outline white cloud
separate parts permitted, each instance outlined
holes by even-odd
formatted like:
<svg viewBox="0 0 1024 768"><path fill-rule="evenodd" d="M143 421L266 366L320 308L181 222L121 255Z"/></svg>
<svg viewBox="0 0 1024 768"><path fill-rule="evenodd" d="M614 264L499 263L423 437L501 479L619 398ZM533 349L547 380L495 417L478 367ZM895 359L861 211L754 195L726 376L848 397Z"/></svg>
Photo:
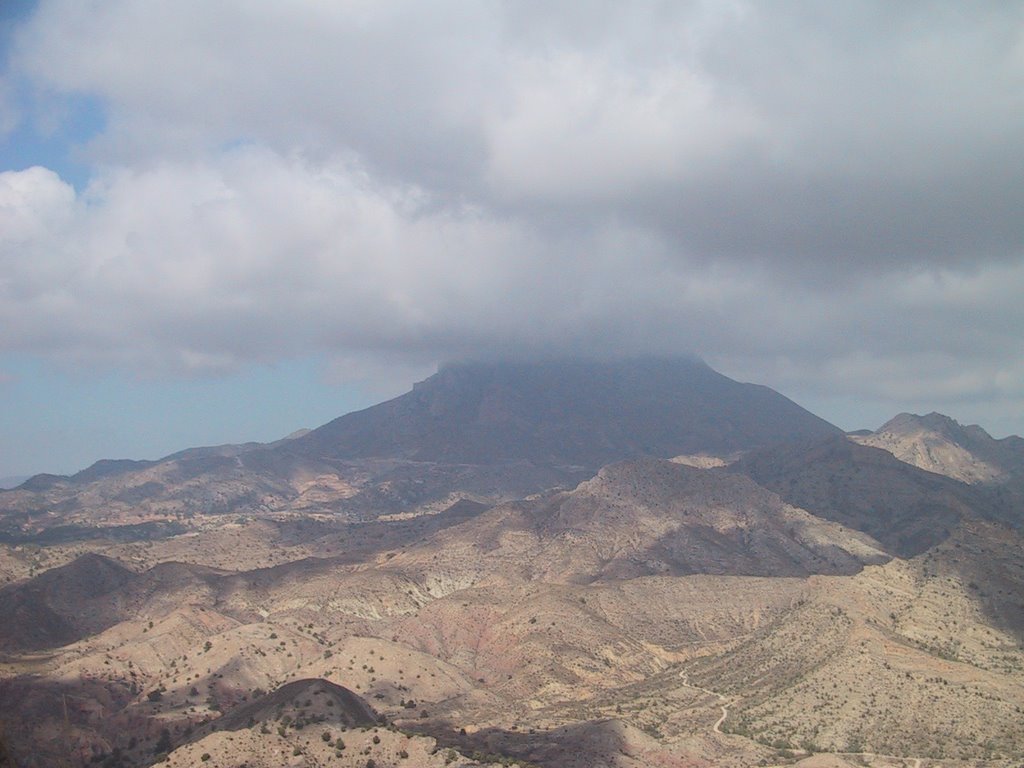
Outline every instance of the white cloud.
<svg viewBox="0 0 1024 768"><path fill-rule="evenodd" d="M567 327L587 337L596 323L624 322L637 294L616 297L620 307L604 300L651 248L631 233L607 228L553 245L526 224L490 216L475 208L436 208L420 188L380 185L351 163L311 164L300 155L280 156L256 147L242 147L204 163L166 163L144 170L116 169L98 178L80 198L51 172L40 168L2 174L13 222L0 245L4 268L1 344L8 349L25 348L68 356L110 355L147 365L215 368L320 349L392 349L436 355L501 345L536 348L554 345ZM652 289L642 282L635 287L642 293Z"/></svg>
<svg viewBox="0 0 1024 768"><path fill-rule="evenodd" d="M61 180L57 173L42 167L37 166L18 172L0 172L0 241L10 248L20 243L29 243L43 238L49 229L65 225L74 203L75 193L73 187Z"/></svg>
<svg viewBox="0 0 1024 768"><path fill-rule="evenodd" d="M562 52L556 55L512 61L510 67L514 90L490 117L487 128L490 162L487 177L497 191L517 197L584 201L633 196L655 184L659 187L703 177L739 144L755 136L758 118L744 112L743 107L719 102L714 82L678 63L666 64L653 71L623 71L615 62L593 56Z"/></svg>

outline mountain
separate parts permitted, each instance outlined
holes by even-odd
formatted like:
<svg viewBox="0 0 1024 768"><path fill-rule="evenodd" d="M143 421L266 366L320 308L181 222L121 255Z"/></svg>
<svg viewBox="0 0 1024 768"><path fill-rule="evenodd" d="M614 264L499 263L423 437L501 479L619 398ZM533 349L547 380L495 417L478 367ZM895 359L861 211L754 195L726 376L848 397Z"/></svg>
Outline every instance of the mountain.
<svg viewBox="0 0 1024 768"><path fill-rule="evenodd" d="M11 620L0 626L0 651L43 649L64 645L101 632L142 611L159 614L183 604L202 604L210 599L221 572L193 564L163 562L139 574L111 558L93 553L87 553L65 565L47 570L35 578L0 587L0 613Z"/></svg>
<svg viewBox="0 0 1024 768"><path fill-rule="evenodd" d="M451 765L455 758L439 750L435 739L402 733L385 725L365 700L350 690L324 679L295 680L238 708L194 732L185 743L156 760L155 765L241 765L250 768L277 768L282 765L322 766L333 765L342 768L364 768L368 766L402 766L406 768L440 768ZM472 764L481 768L500 768L497 763L474 760Z"/></svg>
<svg viewBox="0 0 1024 768"><path fill-rule="evenodd" d="M766 743L817 751L911 755L934 759L939 766L979 757L997 761L1024 746L1024 722L1021 718L1020 652L1024 639L1024 539L998 526L970 521L958 527L947 541L914 558L871 567L849 579L819 579L810 586L805 601L778 621L761 628L727 653L699 660L688 669L691 683L712 687L731 703L721 730Z"/></svg>
<svg viewBox="0 0 1024 768"><path fill-rule="evenodd" d="M470 586L535 582L581 584L646 577L700 574L783 577L857 572L866 564L887 562L892 556L874 539L793 507L744 476L718 469L700 469L664 460L644 459L611 464L572 491L552 491L490 509L461 510L472 503L463 501L443 513L425 519L432 527L395 520L397 531L383 539L383 547L362 549L351 529L347 533L351 555L328 557L328 545L320 544L320 556L299 559L275 567L239 573L167 560L141 571L130 570L112 558L90 552L28 580L0 587L0 612L16 620L0 627L0 651L44 651L99 633L139 613L156 616L187 605L213 605L229 619L247 621L261 604L277 601L359 606L371 601L375 613L414 611L420 595L440 596ZM365 563L376 563L373 578L366 578Z"/></svg>
<svg viewBox="0 0 1024 768"><path fill-rule="evenodd" d="M899 414L874 432L851 437L858 443L887 450L903 462L971 484L1003 481L1009 478L1024 476L1024 439L1014 436L996 440L978 425L963 426L949 417L934 412L923 416L906 413Z"/></svg>
<svg viewBox="0 0 1024 768"><path fill-rule="evenodd" d="M28 480L30 476L24 475L12 476L0 477L0 490L7 489L12 489Z"/></svg>
<svg viewBox="0 0 1024 768"><path fill-rule="evenodd" d="M448 365L405 395L366 410L341 417L284 446L281 450L312 457L353 458L388 457L432 462L481 464L516 461L555 466L582 466L594 470L613 461L642 456L666 457L697 452L724 454L789 440L814 438L837 433L837 429L767 387L737 383L693 359L636 359L624 361L557 361L522 363L468 363Z"/></svg>
<svg viewBox="0 0 1024 768"><path fill-rule="evenodd" d="M794 508L747 478L715 469L705 470L663 460L645 459L611 464L572 491L552 493L501 505L397 555L386 567L400 569L427 584L493 582L497 580L584 583L662 575L709 574L779 576L805 576L812 573L856 573L867 563L885 562L891 557L871 538Z"/></svg>
<svg viewBox="0 0 1024 768"><path fill-rule="evenodd" d="M275 444L191 449L155 462L101 462L75 477L43 476L0 496L0 614L11 619L0 624L0 732L14 763L139 768L156 765L339 766L617 768L724 765L891 766L1018 765L1024 754L1024 539L1014 477L970 484L908 464L882 448L859 444L770 390L730 381L695 361L642 361L451 365L401 397Z"/></svg>
<svg viewBox="0 0 1024 768"><path fill-rule="evenodd" d="M974 517L1003 521L1019 527L1024 525L1024 510L1012 505L997 503L989 493L898 460L888 451L856 443L842 435L821 441L793 444L772 449L753 451L728 468L746 475L762 486L778 493L782 499L815 515L867 533L883 544L890 552L904 557L916 555L946 539L961 520Z"/></svg>
<svg viewBox="0 0 1024 768"><path fill-rule="evenodd" d="M315 430L268 445L249 444L186 450L154 462L102 461L71 477L39 475L12 491L0 492L0 537L13 542L30 540L57 526L73 526L72 535L99 524L127 538L148 536L142 525L173 521L184 524L200 516L239 513L258 515L325 513L369 520L383 513L434 512L464 497L487 503L521 497L553 486L572 487L607 463L644 456L667 458L681 454L729 454L786 441L811 439L840 434L839 430L766 387L738 383L691 359L641 359L624 361L555 361L524 363L468 363L449 365L399 398L339 418Z"/></svg>
<svg viewBox="0 0 1024 768"><path fill-rule="evenodd" d="M7 618L0 630L0 649L7 650L60 646L104 629L130 615L122 610L102 610L97 607L107 596L125 587L135 577L132 572L112 559L94 554L86 554L67 565L49 570L27 583L10 585L0 589L0 613Z"/></svg>
<svg viewBox="0 0 1024 768"><path fill-rule="evenodd" d="M81 745L79 764L148 766L168 752L172 765L294 764L468 766L511 761L554 768L786 764L806 751L879 752L878 765L950 759L1021 758L1018 707L1024 706L1024 575L1020 534L974 517L967 502L977 490L841 438L804 453L768 449L751 455L755 468L780 457L780 488L805 488L808 503L829 501L834 516L847 510L838 491L879 490L848 514L865 516L890 493L895 501L878 518L895 522L896 538L952 511L947 538L912 558L897 557L851 525L812 515L750 479L745 459L726 467L699 468L660 459L636 459L609 465L571 491L552 491L462 515L436 528L332 557L303 556L270 568L231 572L166 561L135 571L93 554L0 590L0 611L19 618L2 627L5 677L0 679L0 714L22 723L11 746L19 759L44 742L58 761L65 738ZM182 552L178 541L120 545L122 554ZM344 713L366 714L364 701L391 724L374 729ZM68 623L68 633L35 633L33 627L54 614ZM367 522L369 537L408 520ZM916 517L909 529L895 514L906 501ZM325 552L333 536L312 528ZM188 539L200 547L215 530ZM10 613L30 603L37 615ZM341 542L358 538L349 526Z"/></svg>

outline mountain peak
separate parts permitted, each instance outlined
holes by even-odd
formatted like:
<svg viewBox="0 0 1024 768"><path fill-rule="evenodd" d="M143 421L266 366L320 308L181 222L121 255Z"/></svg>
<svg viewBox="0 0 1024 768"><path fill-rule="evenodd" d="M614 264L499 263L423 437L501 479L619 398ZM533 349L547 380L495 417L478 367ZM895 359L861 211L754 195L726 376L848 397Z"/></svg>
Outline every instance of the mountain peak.
<svg viewBox="0 0 1024 768"><path fill-rule="evenodd" d="M346 415L289 444L287 451L345 458L383 457L467 464L524 461L545 465L597 468L612 461L642 456L666 457L702 451L729 453L791 439L815 438L839 432L836 428L768 388L736 382L716 372L696 358L651 358L618 360L550 359L523 362L475 361L449 363L405 395L357 413Z"/></svg>
<svg viewBox="0 0 1024 768"><path fill-rule="evenodd" d="M970 439L979 440L994 440L980 425L964 425L947 415L933 411L924 415L920 415L904 412L899 414L888 421L873 434L891 433L896 434L908 434L916 431L927 430L958 440Z"/></svg>
<svg viewBox="0 0 1024 768"><path fill-rule="evenodd" d="M969 483L989 482L1024 473L1024 443L1018 438L994 439L982 427L975 425L965 426L948 416L935 411L922 416L909 413L898 414L873 433L851 436L856 442L885 449L904 462Z"/></svg>

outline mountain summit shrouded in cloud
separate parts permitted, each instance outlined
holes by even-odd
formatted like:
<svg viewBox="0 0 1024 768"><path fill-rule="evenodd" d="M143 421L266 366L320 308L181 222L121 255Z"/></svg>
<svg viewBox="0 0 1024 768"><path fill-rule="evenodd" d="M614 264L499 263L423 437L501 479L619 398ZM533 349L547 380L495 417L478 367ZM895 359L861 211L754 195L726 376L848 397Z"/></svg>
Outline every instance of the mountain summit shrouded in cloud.
<svg viewBox="0 0 1024 768"><path fill-rule="evenodd" d="M0 16L0 392L16 400L12 371L24 376L26 359L62 368L157 380L288 368L308 360L344 379L373 367L419 366L501 350L505 355L698 353L730 374L771 384L846 426L873 424L899 410L943 410L1003 433L1024 430L1024 371L1020 357L1024 279L1024 116L1019 96L1024 11L1006 3L767 7L744 2L591 4L320 3L275 5L180 3L164 8L42 0ZM2 425L17 440L31 428L20 423ZM93 458L141 448L96 447ZM249 424L239 419L233 439L253 436ZM93 404L95 414L116 407L110 396Z"/></svg>

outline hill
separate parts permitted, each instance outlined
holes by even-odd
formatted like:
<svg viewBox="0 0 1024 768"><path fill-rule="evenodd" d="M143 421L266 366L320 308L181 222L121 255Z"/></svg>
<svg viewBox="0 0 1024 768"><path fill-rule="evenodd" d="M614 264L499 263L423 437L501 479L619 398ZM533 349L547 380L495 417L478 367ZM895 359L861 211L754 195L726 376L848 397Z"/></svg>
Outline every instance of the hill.
<svg viewBox="0 0 1024 768"><path fill-rule="evenodd" d="M0 625L0 647L3 651L46 648L64 645L89 634L94 634L129 616L127 612L114 608L102 609L98 606L110 595L126 587L136 574L109 558L94 554L86 554L67 565L49 570L27 583L10 585L0 589L0 612L7 620Z"/></svg>
<svg viewBox="0 0 1024 768"><path fill-rule="evenodd" d="M817 442L798 444L751 452L729 467L730 471L745 474L764 487L774 491L784 500L815 515L867 533L883 544L890 552L902 556L913 556L944 540L963 518L984 517L1021 525L1024 515L1013 505L996 504L989 494L947 477L923 470L899 460L886 450L858 444L842 435Z"/></svg>
<svg viewBox="0 0 1024 768"><path fill-rule="evenodd" d="M703 659L687 668L690 682L716 689L730 704L722 729L765 743L812 751L908 756L938 760L1002 760L1021 751L1024 733L1020 712L1024 686L1024 562L1020 535L997 526L967 521L942 544L917 557L868 568L853 578L816 577L801 606L720 657Z"/></svg>
<svg viewBox="0 0 1024 768"><path fill-rule="evenodd" d="M658 575L712 574L780 576L801 576L813 573L856 573L866 563L886 562L890 556L870 537L823 520L787 504L747 478L713 469L705 470L663 460L645 459L611 464L572 491L552 493L499 506L399 554L385 566L421 575L422 580L466 584L495 579L580 583Z"/></svg>
<svg viewBox="0 0 1024 768"><path fill-rule="evenodd" d="M996 440L978 425L963 426L949 417L934 412L923 416L906 413L899 414L874 432L852 437L858 443L887 450L900 460L926 470L947 476L968 483L987 483L1024 475L1024 439L1014 436Z"/></svg>
<svg viewBox="0 0 1024 768"><path fill-rule="evenodd" d="M290 682L269 693L238 707L209 724L207 731L233 731L251 727L256 723L279 721L287 714L290 724L305 720L311 723L326 723L343 728L370 727L380 724L380 718L365 700L347 688L322 679L303 679Z"/></svg>
<svg viewBox="0 0 1024 768"><path fill-rule="evenodd" d="M1024 754L1019 715L1024 703L1024 545L1013 477L970 484L908 464L884 449L856 443L769 390L731 382L692 360L619 363L466 364L447 367L406 395L281 443L188 450L156 462L102 462L72 478L45 477L0 496L3 574L10 582L0 590L0 669L0 727L17 764L224 766L463 767L504 764L558 768L786 765L1015 766Z"/></svg>
<svg viewBox="0 0 1024 768"><path fill-rule="evenodd" d="M837 429L766 387L738 383L693 360L643 359L613 362L557 361L526 363L467 363L447 366L403 396L362 411L343 416L313 431L269 445L249 444L185 450L157 462L103 461L72 477L36 476L17 489L0 492L0 538L15 543L36 541L58 526L73 526L68 533L82 538L87 528L101 526L125 538L146 538L155 522L193 525L203 516L237 513L258 516L328 514L359 521L383 514L435 512L464 497L482 503L518 498L553 486L572 487L607 463L644 456L667 458L680 454L728 454L785 441L841 434Z"/></svg>

